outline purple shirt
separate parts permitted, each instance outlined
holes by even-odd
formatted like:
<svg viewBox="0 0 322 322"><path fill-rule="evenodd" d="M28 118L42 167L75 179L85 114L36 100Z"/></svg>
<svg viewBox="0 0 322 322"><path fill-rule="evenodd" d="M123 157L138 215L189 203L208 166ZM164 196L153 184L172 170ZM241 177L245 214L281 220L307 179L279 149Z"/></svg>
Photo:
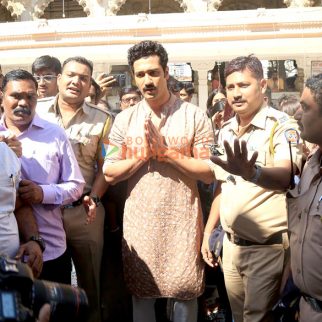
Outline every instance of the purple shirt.
<svg viewBox="0 0 322 322"><path fill-rule="evenodd" d="M23 157L21 157L22 173L22 179L27 179L32 181L39 185L43 191L43 203L33 205L34 213L38 224L39 232L46 242L46 248L44 254L44 261L55 259L62 255L66 249L66 237L63 225L61 206L73 202L81 197L85 183L71 146L64 130L58 126L42 119L36 114L28 129L19 135L18 138L22 144Z"/></svg>

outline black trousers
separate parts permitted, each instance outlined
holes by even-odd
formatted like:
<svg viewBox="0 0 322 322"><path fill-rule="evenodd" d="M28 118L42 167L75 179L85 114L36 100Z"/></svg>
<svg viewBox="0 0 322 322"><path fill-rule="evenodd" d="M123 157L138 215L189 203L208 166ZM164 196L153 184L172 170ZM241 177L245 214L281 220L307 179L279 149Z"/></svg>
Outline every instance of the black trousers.
<svg viewBox="0 0 322 322"><path fill-rule="evenodd" d="M48 281L67 284L71 284L71 272L72 268L71 261L71 257L68 251L66 250L61 256L55 259L46 261L43 264L42 272L41 273L39 277L39 279L47 280Z"/></svg>

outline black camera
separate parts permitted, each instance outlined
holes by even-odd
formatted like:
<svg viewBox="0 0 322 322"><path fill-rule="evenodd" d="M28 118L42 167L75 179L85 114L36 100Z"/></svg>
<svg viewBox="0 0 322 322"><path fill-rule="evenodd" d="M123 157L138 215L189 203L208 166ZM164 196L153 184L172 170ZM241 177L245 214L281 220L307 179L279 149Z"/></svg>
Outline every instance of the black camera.
<svg viewBox="0 0 322 322"><path fill-rule="evenodd" d="M50 322L70 322L75 321L80 322L85 321L87 317L88 303L87 297L84 290L67 285L41 280L34 279L31 269L27 265L0 254L0 321L11 322L18 322L22 321L33 322L38 317L39 311L45 303L51 304L51 311Z"/></svg>
<svg viewBox="0 0 322 322"><path fill-rule="evenodd" d="M222 112L224 110L226 103L226 101L224 100L223 100L216 102L216 103L208 108L206 112L208 117L211 118L212 118L215 113L218 112Z"/></svg>
<svg viewBox="0 0 322 322"><path fill-rule="evenodd" d="M126 86L126 75L121 73L120 74L114 73L116 74L111 73L113 74L110 74L110 76L113 76L116 81L112 84L112 87L120 87L122 88Z"/></svg>

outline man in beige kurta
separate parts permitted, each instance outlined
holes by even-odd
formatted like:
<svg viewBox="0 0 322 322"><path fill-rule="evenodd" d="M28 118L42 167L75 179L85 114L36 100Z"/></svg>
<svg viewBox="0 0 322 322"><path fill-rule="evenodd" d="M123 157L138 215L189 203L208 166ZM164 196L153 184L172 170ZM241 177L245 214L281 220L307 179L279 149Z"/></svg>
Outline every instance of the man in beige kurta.
<svg viewBox="0 0 322 322"><path fill-rule="evenodd" d="M116 118L109 137L109 146L104 165L105 180L112 183L128 179L128 195L125 206L124 215L123 257L126 282L133 295L133 322L155 322L152 299L164 297L175 299L173 321L197 322L197 305L196 298L203 292L203 266L200 256L201 239L203 227L197 184L198 179L210 183L213 179L209 165L205 160L210 159L208 146L212 139L211 128L205 113L196 106L182 101L169 92L167 85L168 72L166 51L159 43L145 41L129 49L129 62L137 84L144 97L143 101L121 112Z"/></svg>

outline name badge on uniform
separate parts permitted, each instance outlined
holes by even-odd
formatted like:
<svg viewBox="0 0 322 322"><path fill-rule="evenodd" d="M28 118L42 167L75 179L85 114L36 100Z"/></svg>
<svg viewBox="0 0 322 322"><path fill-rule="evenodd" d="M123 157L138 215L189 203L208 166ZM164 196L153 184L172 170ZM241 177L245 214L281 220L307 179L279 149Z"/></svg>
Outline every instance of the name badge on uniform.
<svg viewBox="0 0 322 322"><path fill-rule="evenodd" d="M299 142L300 136L296 129L292 129L294 128L290 129L289 129L284 132L285 137L287 141L288 142L292 145L297 145Z"/></svg>

